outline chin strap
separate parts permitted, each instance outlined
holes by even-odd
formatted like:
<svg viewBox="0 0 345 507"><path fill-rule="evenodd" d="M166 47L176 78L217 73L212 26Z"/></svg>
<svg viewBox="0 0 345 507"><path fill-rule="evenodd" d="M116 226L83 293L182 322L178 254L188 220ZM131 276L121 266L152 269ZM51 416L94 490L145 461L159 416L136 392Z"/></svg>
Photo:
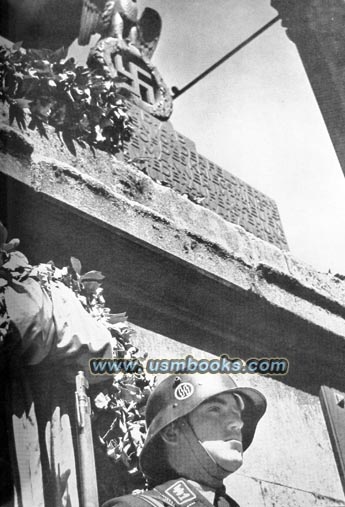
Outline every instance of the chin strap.
<svg viewBox="0 0 345 507"><path fill-rule="evenodd" d="M216 507L240 507L238 503L232 498L228 495L227 496L226 492L224 484L222 487L216 489L215 496L213 504Z"/></svg>
<svg viewBox="0 0 345 507"><path fill-rule="evenodd" d="M188 470L188 475L191 479L217 489L218 488L222 487L224 478L230 473L219 466L209 454L197 437L193 429L186 418L185 418L180 427L185 439L186 447L193 456L197 470ZM194 477L190 476L193 472Z"/></svg>

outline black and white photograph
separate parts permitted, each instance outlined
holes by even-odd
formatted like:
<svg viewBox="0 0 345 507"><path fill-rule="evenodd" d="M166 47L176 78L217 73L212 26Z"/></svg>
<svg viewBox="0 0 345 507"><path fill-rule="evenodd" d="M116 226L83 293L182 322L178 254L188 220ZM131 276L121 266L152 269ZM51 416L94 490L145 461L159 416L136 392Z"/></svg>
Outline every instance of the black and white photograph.
<svg viewBox="0 0 345 507"><path fill-rule="evenodd" d="M0 2L0 507L345 507L345 2L341 0L9 0Z"/></svg>

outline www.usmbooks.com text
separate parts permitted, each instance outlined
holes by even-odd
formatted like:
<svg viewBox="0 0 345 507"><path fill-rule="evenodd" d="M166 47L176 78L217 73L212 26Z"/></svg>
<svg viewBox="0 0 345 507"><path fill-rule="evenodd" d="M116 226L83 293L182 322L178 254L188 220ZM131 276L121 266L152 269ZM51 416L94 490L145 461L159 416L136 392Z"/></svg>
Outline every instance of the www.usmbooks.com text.
<svg viewBox="0 0 345 507"><path fill-rule="evenodd" d="M119 359L91 358L89 364L91 373L97 375L124 373L141 373L145 371L150 374L185 373L218 373L231 374L258 373L264 375L284 375L288 373L289 363L286 358L251 358L245 361L238 358L231 358L227 355L223 355L217 358L207 359L197 359L190 355L185 358L179 359L147 359L144 365L140 361L135 359Z"/></svg>

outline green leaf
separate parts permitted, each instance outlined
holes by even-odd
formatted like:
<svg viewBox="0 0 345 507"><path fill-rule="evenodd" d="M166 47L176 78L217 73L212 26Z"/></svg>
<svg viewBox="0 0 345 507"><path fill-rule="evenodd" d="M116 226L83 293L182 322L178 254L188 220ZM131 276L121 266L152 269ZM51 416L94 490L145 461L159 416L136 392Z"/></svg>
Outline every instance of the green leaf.
<svg viewBox="0 0 345 507"><path fill-rule="evenodd" d="M82 267L80 260L72 256L70 259L70 262L72 267L76 274L80 275Z"/></svg>
<svg viewBox="0 0 345 507"><path fill-rule="evenodd" d="M98 288L100 287L100 283L96 281L83 281L83 286L86 292L86 293L90 295L95 293Z"/></svg>
<svg viewBox="0 0 345 507"><path fill-rule="evenodd" d="M31 130L35 130L37 127L37 129L41 136L46 138L48 139L45 128L43 123L37 116L33 115L32 118L31 122L29 123L28 128Z"/></svg>
<svg viewBox="0 0 345 507"><path fill-rule="evenodd" d="M68 48L66 48L63 46L51 54L51 61L56 62L58 62L67 56Z"/></svg>
<svg viewBox="0 0 345 507"><path fill-rule="evenodd" d="M18 251L16 251L11 253L8 257L8 259L3 265L4 268L9 270L13 272L23 273L26 269L30 268L30 266L27 259L24 254Z"/></svg>
<svg viewBox="0 0 345 507"><path fill-rule="evenodd" d="M20 41L16 42L14 45L13 43L12 50L12 51L16 51L20 49L23 43L23 41Z"/></svg>
<svg viewBox="0 0 345 507"><path fill-rule="evenodd" d="M107 318L107 321L111 324L115 324L121 322L126 322L128 317L127 316L126 312L122 313L116 314L109 314Z"/></svg>
<svg viewBox="0 0 345 507"><path fill-rule="evenodd" d="M9 286L10 286L16 291L14 292L21 293L26 293L27 291L26 287L24 287L21 283L16 281L12 279L10 283L9 281Z"/></svg>
<svg viewBox="0 0 345 507"><path fill-rule="evenodd" d="M21 109L28 109L30 105L31 101L24 98L20 98L22 99L16 99L15 102L17 106Z"/></svg>
<svg viewBox="0 0 345 507"><path fill-rule="evenodd" d="M63 130L62 132L62 136L64 143L65 141L66 146L73 156L76 156L76 151L71 134L66 130Z"/></svg>
<svg viewBox="0 0 345 507"><path fill-rule="evenodd" d="M9 124L12 125L15 118L15 108L13 104L10 104L9 109Z"/></svg>
<svg viewBox="0 0 345 507"><path fill-rule="evenodd" d="M42 60L46 55L46 50L42 49L29 49L28 51L28 55L33 58L35 58L38 60Z"/></svg>
<svg viewBox="0 0 345 507"><path fill-rule="evenodd" d="M4 225L0 222L0 246L7 242L6 241L8 236L8 232Z"/></svg>
<svg viewBox="0 0 345 507"><path fill-rule="evenodd" d="M85 281L95 281L99 282L103 280L104 280L105 277L103 276L101 272L92 270L94 271L90 271L81 276L81 280L84 282Z"/></svg>
<svg viewBox="0 0 345 507"><path fill-rule="evenodd" d="M71 153L76 156L76 142L83 148L89 146L94 156L96 156L95 148L114 154L121 150L123 141L129 140L131 133L126 105L119 100L118 93L113 81L84 67L76 66L75 61L71 59L64 61L65 54L62 48L56 51L40 49L23 51L19 42L10 50L0 48L0 73L4 75L3 84L0 94L0 100L9 104L9 124L17 123L20 129L27 129L26 120L30 129L39 131L40 135L48 138L47 124L51 125Z"/></svg>
<svg viewBox="0 0 345 507"><path fill-rule="evenodd" d="M10 272L6 269L4 269L0 268L0 279L2 280L6 280L7 282L11 282L12 278ZM4 285L3 283L2 281L2 285Z"/></svg>
<svg viewBox="0 0 345 507"><path fill-rule="evenodd" d="M13 238L9 243L5 244L4 245L4 250L8 253L14 251L12 250L16 250L20 243L20 240L17 238Z"/></svg>

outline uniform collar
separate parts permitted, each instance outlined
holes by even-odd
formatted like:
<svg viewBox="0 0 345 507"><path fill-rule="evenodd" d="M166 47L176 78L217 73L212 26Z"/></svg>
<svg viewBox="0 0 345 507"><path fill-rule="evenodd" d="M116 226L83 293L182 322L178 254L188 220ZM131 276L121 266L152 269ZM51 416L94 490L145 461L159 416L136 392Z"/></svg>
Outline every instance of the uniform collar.
<svg viewBox="0 0 345 507"><path fill-rule="evenodd" d="M230 507L239 507L237 503L230 497L226 494L224 484L216 490L192 480L183 478L178 478L155 487L153 491L155 491L166 500L166 504L171 507L213 507L216 497L218 500L221 496L224 504Z"/></svg>
<svg viewBox="0 0 345 507"><path fill-rule="evenodd" d="M213 505L213 504L215 497L215 489L213 489L209 487L204 486L195 481L188 479L186 482L189 484L202 495Z"/></svg>

